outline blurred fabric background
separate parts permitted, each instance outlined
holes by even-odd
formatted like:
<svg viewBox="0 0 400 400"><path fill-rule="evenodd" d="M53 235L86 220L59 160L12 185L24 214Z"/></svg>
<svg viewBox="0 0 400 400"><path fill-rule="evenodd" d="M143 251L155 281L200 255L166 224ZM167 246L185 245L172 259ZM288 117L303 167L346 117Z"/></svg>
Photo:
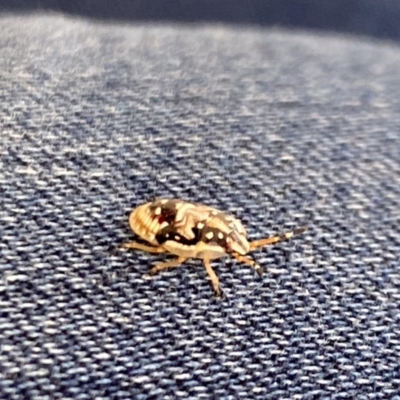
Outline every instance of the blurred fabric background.
<svg viewBox="0 0 400 400"><path fill-rule="evenodd" d="M400 399L400 94L399 3L395 1L131 1L42 1L1 2L0 24L0 399ZM215 300L203 265L195 260L151 278L147 273L154 264L170 257L139 252L113 251L118 244L135 238L128 226L128 215L134 207L155 197L175 197L212 205L242 218L252 240L307 224L309 231L291 241L257 251L254 255L266 272L261 279L252 269L229 258L212 262L227 298Z"/></svg>
<svg viewBox="0 0 400 400"><path fill-rule="evenodd" d="M278 26L298 28L327 30L387 38L400 39L400 3L396 0L240 0L172 0L168 1L156 0L87 0L83 1L75 0L18 0L14 1L0 0L0 8L6 11L32 11L45 10L108 20L112 19L130 21L196 22L217 22L241 24L252 24L264 26Z"/></svg>

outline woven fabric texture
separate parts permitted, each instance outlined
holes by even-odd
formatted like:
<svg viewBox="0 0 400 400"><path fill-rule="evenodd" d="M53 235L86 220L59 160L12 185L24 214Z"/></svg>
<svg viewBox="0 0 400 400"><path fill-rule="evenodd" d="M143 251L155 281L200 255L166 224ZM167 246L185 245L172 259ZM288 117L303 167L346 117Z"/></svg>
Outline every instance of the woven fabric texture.
<svg viewBox="0 0 400 400"><path fill-rule="evenodd" d="M397 44L313 33L217 26L109 25L57 16L2 17L0 21L0 136L0 399L400 399L400 73L400 50ZM195 260L151 278L147 273L153 264L173 257L113 249L134 237L128 226L128 214L136 206L155 197L172 197L209 204L243 219L250 239L265 237L306 224L310 230L293 240L256 251L253 255L266 271L260 279L253 269L228 257L212 263L227 297L215 300L203 263Z"/></svg>

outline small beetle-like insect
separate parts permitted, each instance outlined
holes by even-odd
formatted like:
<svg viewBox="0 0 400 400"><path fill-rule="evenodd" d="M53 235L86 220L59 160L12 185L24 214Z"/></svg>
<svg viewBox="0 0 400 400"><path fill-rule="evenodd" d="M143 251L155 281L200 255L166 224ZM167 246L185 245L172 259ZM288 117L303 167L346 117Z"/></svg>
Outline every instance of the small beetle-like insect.
<svg viewBox="0 0 400 400"><path fill-rule="evenodd" d="M176 199L159 199L152 202L142 204L132 211L129 218L129 224L132 230L141 238L148 242L151 246L133 242L122 244L121 247L155 253L169 253L179 256L176 259L158 264L149 271L151 276L162 270L180 265L190 258L202 259L207 272L211 280L214 291L217 296L221 294L218 278L211 266L210 261L229 255L234 256L237 260L252 266L261 277L263 269L253 259L246 257L247 253L263 246L277 243L304 232L306 228L302 227L290 232L275 236L250 242L248 242L245 228L238 219L214 208L201 204L191 203Z"/></svg>

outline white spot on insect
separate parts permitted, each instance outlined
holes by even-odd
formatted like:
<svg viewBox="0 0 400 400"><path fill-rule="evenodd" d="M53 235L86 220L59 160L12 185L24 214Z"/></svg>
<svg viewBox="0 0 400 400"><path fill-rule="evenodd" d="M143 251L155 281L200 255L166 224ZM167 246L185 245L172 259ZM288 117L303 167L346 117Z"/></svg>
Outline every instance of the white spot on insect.
<svg viewBox="0 0 400 400"><path fill-rule="evenodd" d="M168 226L169 225L168 222L164 221L161 225L160 223L160 229L162 229Z"/></svg>
<svg viewBox="0 0 400 400"><path fill-rule="evenodd" d="M162 199L161 201L160 199L160 204L164 205L165 204L169 201L166 199Z"/></svg>
<svg viewBox="0 0 400 400"><path fill-rule="evenodd" d="M197 228L199 229L203 229L205 225L203 225L205 224L200 222L197 224Z"/></svg>
<svg viewBox="0 0 400 400"><path fill-rule="evenodd" d="M209 232L205 234L205 237L210 240L211 239L214 237L214 233L213 232Z"/></svg>
<svg viewBox="0 0 400 400"><path fill-rule="evenodd" d="M174 238L175 240L179 241L180 239L180 237L176 235Z"/></svg>
<svg viewBox="0 0 400 400"><path fill-rule="evenodd" d="M162 211L161 207L157 207L154 212L155 215L160 215Z"/></svg>
<svg viewBox="0 0 400 400"><path fill-rule="evenodd" d="M170 234L168 233L164 236L167 238L171 237L170 236Z"/></svg>
<svg viewBox="0 0 400 400"><path fill-rule="evenodd" d="M225 238L224 237L224 234L221 232L218 233L218 238L221 239Z"/></svg>

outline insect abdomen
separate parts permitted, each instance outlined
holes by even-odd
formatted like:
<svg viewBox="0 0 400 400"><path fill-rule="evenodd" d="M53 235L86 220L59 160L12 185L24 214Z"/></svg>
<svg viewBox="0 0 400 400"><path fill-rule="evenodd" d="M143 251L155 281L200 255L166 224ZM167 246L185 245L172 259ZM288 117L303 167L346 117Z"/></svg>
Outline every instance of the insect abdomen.
<svg viewBox="0 0 400 400"><path fill-rule="evenodd" d="M150 210L149 205L152 203L147 203L136 208L131 214L129 218L129 223L132 230L139 236L143 239L155 245L158 244L155 238L157 233L162 229L161 225L158 220L154 218Z"/></svg>

